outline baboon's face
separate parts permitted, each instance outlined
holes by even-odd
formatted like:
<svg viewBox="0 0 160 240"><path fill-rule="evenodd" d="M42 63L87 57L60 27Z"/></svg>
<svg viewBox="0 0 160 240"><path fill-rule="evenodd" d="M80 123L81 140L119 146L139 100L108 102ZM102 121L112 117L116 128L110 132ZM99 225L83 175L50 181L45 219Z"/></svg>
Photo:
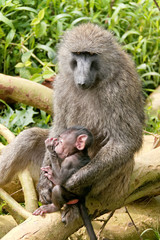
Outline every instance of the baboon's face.
<svg viewBox="0 0 160 240"><path fill-rule="evenodd" d="M92 87L95 83L98 77L99 66L98 59L98 55L93 53L85 52L75 52L73 53L72 54L72 58L70 64L70 66L72 70L74 73L74 79L76 86L82 89L87 89Z"/></svg>

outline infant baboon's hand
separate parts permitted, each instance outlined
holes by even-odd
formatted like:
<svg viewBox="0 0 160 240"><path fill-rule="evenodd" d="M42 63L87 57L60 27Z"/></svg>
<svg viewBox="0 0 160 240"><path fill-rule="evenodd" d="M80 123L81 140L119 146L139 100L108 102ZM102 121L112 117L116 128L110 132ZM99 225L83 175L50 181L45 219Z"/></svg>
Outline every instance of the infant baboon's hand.
<svg viewBox="0 0 160 240"><path fill-rule="evenodd" d="M49 166L44 166L46 167L41 167L41 170L45 172L44 175L45 176L53 183L54 183L53 172L51 167Z"/></svg>

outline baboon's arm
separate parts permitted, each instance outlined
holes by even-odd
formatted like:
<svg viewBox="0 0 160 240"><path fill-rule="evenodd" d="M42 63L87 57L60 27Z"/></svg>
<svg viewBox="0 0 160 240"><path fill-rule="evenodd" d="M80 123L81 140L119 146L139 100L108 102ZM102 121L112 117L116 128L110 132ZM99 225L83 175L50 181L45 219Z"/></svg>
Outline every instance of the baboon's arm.
<svg viewBox="0 0 160 240"><path fill-rule="evenodd" d="M96 186L98 186L98 193L99 192L104 189L105 185L108 185L117 173L121 168L123 166L129 161L133 162L133 153L127 151L127 147L130 147L125 144L115 143L110 143L105 145L91 161L77 172L67 181L65 186L67 190L79 195L83 195L85 192L85 188L94 186L94 189L97 189ZM133 167L133 164L131 164L131 167Z"/></svg>

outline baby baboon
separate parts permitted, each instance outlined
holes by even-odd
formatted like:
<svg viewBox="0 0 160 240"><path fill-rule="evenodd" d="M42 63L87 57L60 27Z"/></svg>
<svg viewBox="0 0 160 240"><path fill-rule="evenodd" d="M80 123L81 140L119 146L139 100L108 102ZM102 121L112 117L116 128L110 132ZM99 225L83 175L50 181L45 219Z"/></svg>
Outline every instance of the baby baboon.
<svg viewBox="0 0 160 240"><path fill-rule="evenodd" d="M104 209L108 208L108 204L115 201L127 192L128 186L134 163L133 159L135 152L140 149L142 142L142 128L144 120L143 102L141 84L139 80L133 63L129 56L122 50L113 37L111 33L94 24L88 23L75 27L71 30L66 32L61 42L58 55L59 71L54 86L54 114L55 114L53 127L50 131L49 137L56 137L65 129L75 125L85 126L92 132L95 137L94 143L90 149L89 154L91 161L69 178L64 187L69 191L78 195L83 195L85 188L90 187L90 196L97 197ZM42 131L34 128L21 133L11 145L6 148L0 158L0 185L5 184L13 173L24 168L31 161L37 162L44 167L50 165L50 152L47 150L44 155L44 146L40 146L39 140ZM50 181L44 175L42 171L38 187L40 196L40 200L44 203L51 203ZM42 159L43 155L44 159L42 164Z"/></svg>
<svg viewBox="0 0 160 240"><path fill-rule="evenodd" d="M78 196L70 192L65 189L64 185L69 178L76 172L90 161L88 154L88 149L91 145L93 141L92 134L85 128L80 126L76 126L70 128L66 130L57 138L49 138L45 141L46 145L50 152L52 157L51 161L52 167L48 166L41 168L45 173L45 176L53 183L52 196L52 204L43 205L33 212L34 215L42 215L46 213L55 212L61 209L65 204L70 205L77 203L75 207L78 206L83 220L86 227L91 240L97 239L95 234L89 217L84 203L85 196ZM72 220L77 217L78 216L72 216ZM66 218L64 222L69 222Z"/></svg>

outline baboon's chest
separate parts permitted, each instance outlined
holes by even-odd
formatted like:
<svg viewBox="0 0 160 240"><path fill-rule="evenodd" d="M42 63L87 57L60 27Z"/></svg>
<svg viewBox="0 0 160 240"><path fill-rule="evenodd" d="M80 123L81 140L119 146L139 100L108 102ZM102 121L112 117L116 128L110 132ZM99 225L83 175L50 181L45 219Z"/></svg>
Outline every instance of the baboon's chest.
<svg viewBox="0 0 160 240"><path fill-rule="evenodd" d="M76 102L74 103L74 107L70 108L67 105L67 112L66 121L67 127L70 127L76 125L84 126L90 130L94 136L95 141L94 142L93 149L98 149L100 148L100 144L107 137L108 131L107 114L106 111L108 110L102 107L102 109L99 104L95 101L82 101L80 102Z"/></svg>

